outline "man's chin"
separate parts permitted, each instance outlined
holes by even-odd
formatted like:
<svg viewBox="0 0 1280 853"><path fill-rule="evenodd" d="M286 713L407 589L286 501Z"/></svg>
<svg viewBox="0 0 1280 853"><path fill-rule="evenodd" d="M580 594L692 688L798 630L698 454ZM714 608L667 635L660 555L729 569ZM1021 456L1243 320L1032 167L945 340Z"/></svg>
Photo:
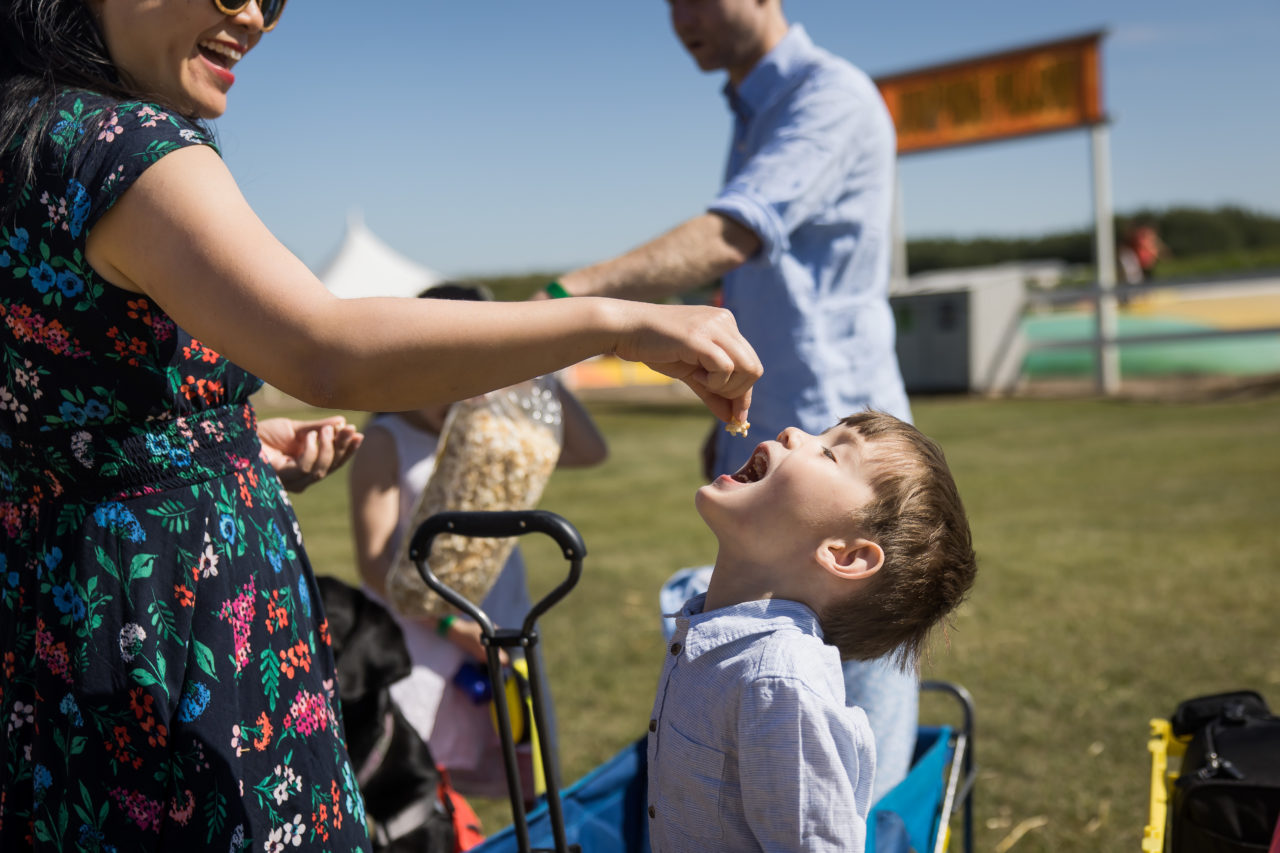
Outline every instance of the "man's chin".
<svg viewBox="0 0 1280 853"><path fill-rule="evenodd" d="M712 72L720 70L724 67L723 63L716 60L711 54L699 51L699 53L686 48L686 50L702 72Z"/></svg>

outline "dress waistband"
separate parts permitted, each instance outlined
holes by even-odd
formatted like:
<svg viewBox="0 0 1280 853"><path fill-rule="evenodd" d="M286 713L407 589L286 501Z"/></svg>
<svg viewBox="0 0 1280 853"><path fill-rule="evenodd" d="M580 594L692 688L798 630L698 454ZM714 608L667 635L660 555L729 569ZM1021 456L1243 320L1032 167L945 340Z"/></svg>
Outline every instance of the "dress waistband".
<svg viewBox="0 0 1280 853"><path fill-rule="evenodd" d="M18 438L13 442L11 463L0 467L10 481L0 485L30 494L30 485L38 484L45 495L63 501L94 501L157 492L210 479L250 467L261 452L254 411L250 404L223 406L163 421L51 430Z"/></svg>

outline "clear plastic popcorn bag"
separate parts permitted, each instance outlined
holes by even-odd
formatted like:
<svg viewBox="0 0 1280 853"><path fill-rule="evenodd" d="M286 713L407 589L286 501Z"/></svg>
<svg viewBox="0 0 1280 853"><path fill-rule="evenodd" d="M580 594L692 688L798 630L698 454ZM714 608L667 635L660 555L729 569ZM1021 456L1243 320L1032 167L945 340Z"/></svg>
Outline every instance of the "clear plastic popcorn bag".
<svg viewBox="0 0 1280 853"><path fill-rule="evenodd" d="M534 509L560 456L563 437L563 413L553 380L541 377L453 404L443 426L434 467L387 578L387 591L393 608L408 617L439 617L453 610L450 604L427 587L407 551L413 535L425 519L441 511L502 511ZM435 536L428 559L433 572L446 585L477 605L481 604L500 573L516 543L516 538L487 539L444 534Z"/></svg>

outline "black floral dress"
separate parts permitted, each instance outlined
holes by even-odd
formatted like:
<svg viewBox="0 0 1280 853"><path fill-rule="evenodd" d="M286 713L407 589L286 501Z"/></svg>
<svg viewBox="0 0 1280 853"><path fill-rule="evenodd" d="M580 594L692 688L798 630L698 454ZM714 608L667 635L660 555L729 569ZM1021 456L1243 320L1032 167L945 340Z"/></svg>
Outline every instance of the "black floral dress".
<svg viewBox="0 0 1280 853"><path fill-rule="evenodd" d="M0 850L38 849L63 851L367 849L363 804L344 748L326 625L295 517L276 476L261 458L250 395L261 382L183 331L151 300L103 282L84 260L86 236L95 223L148 166L181 147L211 144L200 129L148 103L121 103L83 92L68 92L40 143L37 175L22 191L16 216L0 224L0 725ZM0 191L12 169L8 158L0 157Z"/></svg>

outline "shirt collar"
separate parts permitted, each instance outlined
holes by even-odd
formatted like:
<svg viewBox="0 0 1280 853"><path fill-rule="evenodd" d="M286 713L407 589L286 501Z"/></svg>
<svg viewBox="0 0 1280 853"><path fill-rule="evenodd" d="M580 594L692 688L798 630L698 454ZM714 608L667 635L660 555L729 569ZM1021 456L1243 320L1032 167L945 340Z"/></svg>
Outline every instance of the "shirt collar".
<svg viewBox="0 0 1280 853"><path fill-rule="evenodd" d="M791 25L783 39L758 62L736 90L731 83L726 82L723 92L733 111L745 119L757 113L766 106L813 49L813 44L803 26L797 23Z"/></svg>
<svg viewBox="0 0 1280 853"><path fill-rule="evenodd" d="M672 638L673 642L682 643L690 659L727 643L754 636L773 632L781 628L794 627L822 638L823 634L816 612L800 602L784 599L765 599L749 601L704 612L706 593L702 593L688 600L682 609L675 614L676 628Z"/></svg>

